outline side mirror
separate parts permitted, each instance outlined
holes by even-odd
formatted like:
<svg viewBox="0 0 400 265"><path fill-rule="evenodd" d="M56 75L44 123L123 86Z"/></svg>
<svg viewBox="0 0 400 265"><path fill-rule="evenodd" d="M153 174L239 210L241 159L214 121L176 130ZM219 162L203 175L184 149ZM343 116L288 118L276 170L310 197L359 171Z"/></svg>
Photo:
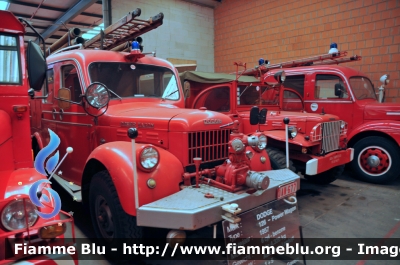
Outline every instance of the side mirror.
<svg viewBox="0 0 400 265"><path fill-rule="evenodd" d="M265 124L266 122L267 109L264 108L260 111L259 116L259 124Z"/></svg>
<svg viewBox="0 0 400 265"><path fill-rule="evenodd" d="M27 50L27 60L28 78L30 86L35 91L40 91L46 76L47 64L44 56L40 48L36 43L29 40Z"/></svg>
<svg viewBox="0 0 400 265"><path fill-rule="evenodd" d="M110 94L108 88L103 84L99 82L95 82L91 84L90 84L86 90L85 96L86 100L90 106L99 110L100 109L108 105L108 104L110 100Z"/></svg>
<svg viewBox="0 0 400 265"><path fill-rule="evenodd" d="M251 108L250 113L250 124L253 125L261 124L265 124L266 122L267 109L263 108L260 112L258 106L255 106Z"/></svg>
<svg viewBox="0 0 400 265"><path fill-rule="evenodd" d="M255 106L253 106L250 111L250 123L251 125L255 125L259 124L259 107Z"/></svg>
<svg viewBox="0 0 400 265"><path fill-rule="evenodd" d="M66 109L70 108L71 104L70 102L71 98L71 93L69 89L67 88L60 88L58 92L58 105L60 109Z"/></svg>
<svg viewBox="0 0 400 265"><path fill-rule="evenodd" d="M276 79L278 82L279 83L283 83L285 80L286 79L286 75L284 71L280 71L274 74L275 81Z"/></svg>
<svg viewBox="0 0 400 265"><path fill-rule="evenodd" d="M339 83L337 84L335 84L334 90L335 96L342 97L343 91L343 86Z"/></svg>

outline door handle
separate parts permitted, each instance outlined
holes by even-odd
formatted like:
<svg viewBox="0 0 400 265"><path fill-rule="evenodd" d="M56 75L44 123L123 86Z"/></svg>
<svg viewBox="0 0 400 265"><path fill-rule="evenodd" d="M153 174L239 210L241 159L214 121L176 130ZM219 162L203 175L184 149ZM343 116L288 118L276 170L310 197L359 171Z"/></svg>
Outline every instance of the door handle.
<svg viewBox="0 0 400 265"><path fill-rule="evenodd" d="M54 107L52 110L52 115L54 121L56 118L57 111Z"/></svg>
<svg viewBox="0 0 400 265"><path fill-rule="evenodd" d="M64 112L63 109L60 109L59 114L60 115L59 119L62 121L63 120L63 116Z"/></svg>

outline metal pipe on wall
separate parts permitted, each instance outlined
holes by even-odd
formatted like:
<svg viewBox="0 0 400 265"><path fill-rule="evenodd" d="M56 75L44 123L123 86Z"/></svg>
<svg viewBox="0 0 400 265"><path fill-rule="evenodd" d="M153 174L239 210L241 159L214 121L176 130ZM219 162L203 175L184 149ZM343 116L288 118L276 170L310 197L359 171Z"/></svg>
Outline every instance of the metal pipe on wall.
<svg viewBox="0 0 400 265"><path fill-rule="evenodd" d="M103 0L102 3L103 14L103 18L104 28L106 28L112 24L111 4L111 0Z"/></svg>

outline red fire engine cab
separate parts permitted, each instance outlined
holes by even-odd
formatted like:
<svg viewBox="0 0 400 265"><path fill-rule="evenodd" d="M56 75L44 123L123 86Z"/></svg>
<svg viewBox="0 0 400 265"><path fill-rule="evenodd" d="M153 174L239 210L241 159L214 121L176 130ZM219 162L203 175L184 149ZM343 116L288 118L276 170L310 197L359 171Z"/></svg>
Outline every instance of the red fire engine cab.
<svg viewBox="0 0 400 265"><path fill-rule="evenodd" d="M267 80L262 79L258 70L249 69L235 74L209 73L194 71L183 72L180 77L185 89L186 107L197 109L202 107L223 113L241 122L241 132L248 134L257 131L267 132L269 146L267 148L273 168L286 168L285 155L286 136L285 126L282 121L282 117L290 117L289 132L289 144L291 164L290 168L296 173L300 171L309 180L321 184L328 184L334 181L343 173L344 165L353 159L353 148L346 148L347 140L347 124L337 116L328 114L305 113L304 108L304 103L301 96L295 91L287 89L280 89L281 83L285 83L285 72L281 71ZM254 105L266 109L267 124L253 125L249 122L250 112Z"/></svg>
<svg viewBox="0 0 400 265"><path fill-rule="evenodd" d="M361 60L361 56L346 56L347 52L338 52L334 53L296 60L290 62L268 65L264 68L271 70L265 72L263 78L269 78L282 69L284 70L287 76L283 87L297 92L304 98L305 110L309 113L319 113L323 112L337 115L348 123L348 146L354 148L354 158L350 165L354 172L354 177L367 182L376 183L385 183L396 179L400 173L396 165L400 160L400 104L384 102L384 88L389 82L389 75L383 75L380 80L382 83L379 87L374 85L370 78L362 72L347 66L337 65L341 63L348 63ZM335 55L333 59L325 59L331 55Z"/></svg>
<svg viewBox="0 0 400 265"><path fill-rule="evenodd" d="M184 108L184 97L177 70L167 61L142 53L138 37L142 32L159 26L163 18L162 14L145 21L136 19L141 10L137 9L104 31L105 39L99 36L85 43L59 50L47 57L47 67L48 89L42 92L45 99L32 99L32 123L33 145L42 148L48 141L48 129L55 131L61 139L60 152L70 145L75 153L60 168L61 174L55 174L54 178L67 190L76 201L82 201L89 208L96 235L110 245L116 242L117 238L134 238L142 236L142 227L152 227L176 230L195 230L227 220L234 221L237 214L294 194L300 184L298 176L288 169L272 170L266 149L266 137L262 132L245 135L238 131L238 123L233 123L229 116L204 109L189 110ZM119 47L126 49L125 42L131 42L127 52L118 52ZM128 31L121 35L120 31Z"/></svg>
<svg viewBox="0 0 400 265"><path fill-rule="evenodd" d="M50 219L44 219L39 216L37 211L45 212L50 209L37 208L31 201L28 192L33 183L39 180L48 179L43 175L39 174L33 166L33 154L31 148L30 125L30 112L28 92L29 87L39 92L43 83L46 70L46 63L39 46L32 42L29 42L26 49L24 42L25 26L13 14L7 11L0 11L0 122L1 126L0 135L0 151L1 155L0 174L0 264L57 264L50 256L42 255L36 256L28 255L19 251L16 255L14 250L16 241L23 244L49 246L56 244L49 239L62 238L67 231L73 236L73 221L71 216L66 213L62 212L67 218L62 220L60 214ZM66 264L79 264L71 256L69 261L65 260ZM43 206L52 207L52 201Z"/></svg>

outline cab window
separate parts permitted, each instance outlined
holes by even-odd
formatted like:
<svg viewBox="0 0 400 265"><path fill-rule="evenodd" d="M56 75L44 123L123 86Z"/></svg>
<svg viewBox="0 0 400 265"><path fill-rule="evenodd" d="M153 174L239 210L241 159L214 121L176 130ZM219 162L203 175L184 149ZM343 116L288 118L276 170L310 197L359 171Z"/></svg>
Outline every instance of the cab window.
<svg viewBox="0 0 400 265"><path fill-rule="evenodd" d="M290 88L296 91L302 96L304 97L304 89L305 75L294 75L292 76L287 76L283 84L284 87L286 88Z"/></svg>
<svg viewBox="0 0 400 265"><path fill-rule="evenodd" d="M333 75L316 75L315 90L315 99L335 99L348 98L348 93L343 81L342 80L339 76Z"/></svg>
<svg viewBox="0 0 400 265"><path fill-rule="evenodd" d="M0 83L5 84L21 84L21 77L20 64L19 53L18 40L16 36L13 36L0 34L0 65L3 65L0 69Z"/></svg>
<svg viewBox="0 0 400 265"><path fill-rule="evenodd" d="M207 109L208 110L220 112L225 112L230 111L230 88L228 87L219 87L210 90L206 92L201 96L199 98L196 102L194 108L197 109L201 107L206 107Z"/></svg>
<svg viewBox="0 0 400 265"><path fill-rule="evenodd" d="M81 100L80 95L81 97L82 92L76 67L73 65L66 65L61 68L62 74L62 82L61 87L67 88L70 90L71 94L71 101L78 102L82 101Z"/></svg>
<svg viewBox="0 0 400 265"><path fill-rule="evenodd" d="M285 90L283 96L283 101L282 110L287 111L302 111L304 108L302 99L295 93L293 91Z"/></svg>
<svg viewBox="0 0 400 265"><path fill-rule="evenodd" d="M42 95L48 97L43 99L43 103L47 103L49 104L53 103L53 99L54 83L54 70L52 69L48 69L46 73L47 82L47 86L46 87L46 82L43 83L42 90Z"/></svg>

